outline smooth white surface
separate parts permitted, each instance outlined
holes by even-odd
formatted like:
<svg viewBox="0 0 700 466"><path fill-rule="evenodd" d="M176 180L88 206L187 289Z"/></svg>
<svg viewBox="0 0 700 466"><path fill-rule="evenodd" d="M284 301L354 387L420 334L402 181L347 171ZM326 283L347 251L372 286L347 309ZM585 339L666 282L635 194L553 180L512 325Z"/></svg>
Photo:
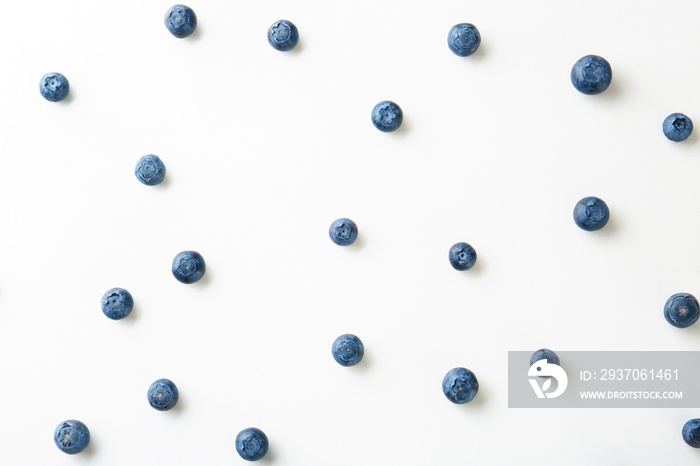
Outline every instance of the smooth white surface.
<svg viewBox="0 0 700 466"><path fill-rule="evenodd" d="M272 444L265 465L696 464L700 453L682 443L681 426L699 410L516 410L507 408L507 350L699 350L700 326L680 331L663 321L662 305L673 292L700 293L700 199L698 133L680 145L664 139L660 124L670 112L683 112L700 124L697 95L700 80L698 2L541 2L271 1L259 2L190 1L199 19L197 34L181 41L168 34L162 19L171 2L124 0L119 2L40 1L3 4L0 101L0 349L3 355L0 394L0 463L16 465L246 464L234 450L235 434L249 425L264 429ZM589 52L608 58L614 73L612 87L600 96L579 95L568 81L572 63ZM473 403L461 407L447 402L440 389L441 377L456 365L473 369L482 387ZM574 204L585 195L598 195L609 204L613 218L603 231L591 234L576 228L571 215ZM70 418L83 420L93 433L90 450L72 457L60 453L51 440L56 424ZM172 257L186 248L200 251L208 263L206 279L192 286L181 285L169 274ZM470 58L455 57L446 46L447 30L459 21L475 23L482 35L481 49ZM330 355L331 343L341 333L356 333L365 343L366 361L354 368L341 368ZM130 290L137 304L133 315L122 322L109 321L100 311L100 296L116 285ZM174 380L182 393L178 409L165 413L155 411L145 402L148 385L160 376ZM302 37L296 51L280 54L266 43L267 26L282 17L296 23ZM371 107L388 98L405 110L404 128L393 134L379 133L370 122ZM132 172L139 156L157 153L167 166L166 183L153 189L139 184ZM70 101L54 105L38 93L39 78L49 70L64 73L72 84ZM361 238L350 248L335 247L326 234L331 221L346 216L357 221ZM448 265L447 250L456 241L470 242L479 253L476 269L460 274Z"/></svg>

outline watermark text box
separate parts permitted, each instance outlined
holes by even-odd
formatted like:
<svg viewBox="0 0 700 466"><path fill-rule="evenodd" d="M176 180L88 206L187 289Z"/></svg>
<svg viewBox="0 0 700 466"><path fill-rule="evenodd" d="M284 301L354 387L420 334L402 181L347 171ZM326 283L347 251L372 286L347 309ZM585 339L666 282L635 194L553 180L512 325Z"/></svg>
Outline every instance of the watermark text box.
<svg viewBox="0 0 700 466"><path fill-rule="evenodd" d="M700 408L700 351L557 351L560 361L560 367L553 367L544 360L538 367L530 367L531 351L508 351L508 406L512 408L674 408L685 407ZM551 377L541 377L534 374L551 374Z"/></svg>

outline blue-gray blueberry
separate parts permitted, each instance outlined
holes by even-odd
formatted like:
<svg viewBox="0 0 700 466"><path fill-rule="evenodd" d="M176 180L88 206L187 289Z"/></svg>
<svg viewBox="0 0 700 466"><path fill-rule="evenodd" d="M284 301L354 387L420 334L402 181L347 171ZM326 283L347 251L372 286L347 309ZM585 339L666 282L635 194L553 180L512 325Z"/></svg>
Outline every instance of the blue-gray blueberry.
<svg viewBox="0 0 700 466"><path fill-rule="evenodd" d="M157 155L149 154L141 157L138 161L135 168L135 175L140 182L146 185L151 186L157 185L163 181L166 173L166 168L161 159Z"/></svg>
<svg viewBox="0 0 700 466"><path fill-rule="evenodd" d="M350 219L346 218L341 218L334 221L329 228L329 235L331 240L336 244L342 246L348 246L352 244L356 241L358 234L358 229L356 223Z"/></svg>
<svg viewBox="0 0 700 466"><path fill-rule="evenodd" d="M268 439L264 432L257 428L252 427L242 430L236 437L235 442L236 450L243 459L250 461L257 461L261 459L267 454L269 446Z"/></svg>
<svg viewBox="0 0 700 466"><path fill-rule="evenodd" d="M670 140L676 142L680 142L686 140L691 134L693 130L693 124L691 119L682 113L673 113L665 119L662 125L664 135Z"/></svg>
<svg viewBox="0 0 700 466"><path fill-rule="evenodd" d="M612 78L612 70L608 61L601 57L596 55L587 55L578 60L573 66L571 72L571 81L574 87L580 92L584 94L591 95L599 94L606 90L610 85Z"/></svg>
<svg viewBox="0 0 700 466"><path fill-rule="evenodd" d="M197 24L197 18L195 12L189 7L185 5L179 4L171 7L167 12L164 19L166 27L171 34L178 38L185 38L191 35L195 31Z"/></svg>
<svg viewBox="0 0 700 466"><path fill-rule="evenodd" d="M682 436L684 441L690 446L696 448L700 448L700 419L696 418L687 421L684 425L682 429Z"/></svg>
<svg viewBox="0 0 700 466"><path fill-rule="evenodd" d="M288 51L293 49L297 45L299 38L298 28L292 22L285 20L279 20L272 24L267 31L267 36L269 44L275 49L279 51Z"/></svg>
<svg viewBox="0 0 700 466"><path fill-rule="evenodd" d="M543 359L545 359L549 365L550 364L560 365L560 361L558 355L554 351L547 349L540 349L533 353L530 359L530 366L534 365L534 364ZM538 376L544 378L548 378L551 376ZM538 371L542 369L538 367Z"/></svg>
<svg viewBox="0 0 700 466"><path fill-rule="evenodd" d="M40 94L47 100L53 102L58 102L64 100L68 95L70 88L69 82L65 76L60 73L47 73L41 78L40 85Z"/></svg>
<svg viewBox="0 0 700 466"><path fill-rule="evenodd" d="M401 126L403 119L403 113L401 108L395 103L391 101L382 101L373 108L371 115L372 122L377 129L383 132L392 132L397 130Z"/></svg>
<svg viewBox="0 0 700 466"><path fill-rule="evenodd" d="M364 346L361 340L357 336L350 334L345 334L338 337L334 342L332 346L332 354L337 363L346 367L353 366L361 362L364 355Z"/></svg>
<svg viewBox="0 0 700 466"><path fill-rule="evenodd" d="M122 288L114 288L107 291L102 297L101 303L103 313L109 318L113 320L120 320L125 318L132 312L134 305L134 301L132 295L126 290Z"/></svg>
<svg viewBox="0 0 700 466"><path fill-rule="evenodd" d="M465 368L459 367L451 370L446 374L443 380L442 385L443 392L449 401L458 404L463 404L472 401L477 394L479 386L476 376L471 370Z"/></svg>
<svg viewBox="0 0 700 466"><path fill-rule="evenodd" d="M685 328L694 324L700 315L700 307L697 300L692 294L686 293L678 293L671 296L666 302L664 308L664 316L668 323L678 328Z"/></svg>
<svg viewBox="0 0 700 466"><path fill-rule="evenodd" d="M463 242L453 244L448 253L449 261L453 268L459 271L464 271L473 267L477 259L477 255L475 249L470 244Z"/></svg>
<svg viewBox="0 0 700 466"><path fill-rule="evenodd" d="M59 424L55 430L54 435L54 440L57 447L66 454L76 454L81 452L87 448L90 442L90 433L88 428L83 422L76 420L68 420Z"/></svg>
<svg viewBox="0 0 700 466"><path fill-rule="evenodd" d="M610 215L608 206L603 200L597 197L590 196L582 199L575 205L573 212L573 217L577 226L586 231L596 231L601 229L607 224Z"/></svg>
<svg viewBox="0 0 700 466"><path fill-rule="evenodd" d="M481 42L481 37L479 31L473 24L467 23L461 23L452 27L448 34L448 47L453 53L461 57L471 56L478 48Z"/></svg>
<svg viewBox="0 0 700 466"><path fill-rule="evenodd" d="M195 251L183 251L176 255L172 264L172 272L175 278L179 281L186 284L191 284L200 280L203 276L206 270L206 265L203 256Z"/></svg>
<svg viewBox="0 0 700 466"><path fill-rule="evenodd" d="M149 404L155 409L161 411L166 411L174 408L178 401L179 397L179 392L175 384L170 379L158 379L150 385L147 395Z"/></svg>

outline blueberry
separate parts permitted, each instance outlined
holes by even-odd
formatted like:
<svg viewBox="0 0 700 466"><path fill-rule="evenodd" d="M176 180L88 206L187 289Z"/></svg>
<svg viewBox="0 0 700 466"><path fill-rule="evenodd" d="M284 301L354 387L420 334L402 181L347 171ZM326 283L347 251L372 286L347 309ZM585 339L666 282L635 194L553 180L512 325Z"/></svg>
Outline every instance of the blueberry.
<svg viewBox="0 0 700 466"><path fill-rule="evenodd" d="M686 443L692 447L696 448L700 448L700 419L696 418L687 421L684 425L682 429L682 435L683 439Z"/></svg>
<svg viewBox="0 0 700 466"><path fill-rule="evenodd" d="M165 176L166 170L165 165L157 155L149 154L140 158L135 167L135 175L140 182L149 186L153 186L162 182Z"/></svg>
<svg viewBox="0 0 700 466"><path fill-rule="evenodd" d="M190 7L179 4L171 7L167 12L164 19L166 27L171 34L178 38L185 38L191 35L195 31L197 24L197 18L195 12Z"/></svg>
<svg viewBox="0 0 700 466"><path fill-rule="evenodd" d="M289 21L285 20L279 20L270 26L267 32L268 43L275 49L279 51L288 51L293 49L297 44L299 39L299 35L297 27Z"/></svg>
<svg viewBox="0 0 700 466"><path fill-rule="evenodd" d="M348 246L352 244L356 241L358 234L358 228L354 221L347 218L341 218L334 221L329 228L329 235L331 240L336 244L342 246Z"/></svg>
<svg viewBox="0 0 700 466"><path fill-rule="evenodd" d="M364 353L364 346L361 340L357 336L350 334L345 334L338 337L334 342L332 346L332 354L337 363L346 367L357 365L363 359Z"/></svg>
<svg viewBox="0 0 700 466"><path fill-rule="evenodd" d="M172 409L177 404L179 397L179 392L175 384L170 379L158 379L150 385L147 395L149 403L154 409L161 411L166 411Z"/></svg>
<svg viewBox="0 0 700 466"><path fill-rule="evenodd" d="M122 288L114 288L109 290L103 295L101 300L103 313L109 318L113 320L120 320L125 318L132 312L134 305L134 301L132 295L126 290Z"/></svg>
<svg viewBox="0 0 700 466"><path fill-rule="evenodd" d="M54 441L58 448L65 453L70 454L76 454L81 452L87 448L90 442L90 432L86 425L80 421L76 420L67 420L58 425L54 433Z"/></svg>
<svg viewBox="0 0 700 466"><path fill-rule="evenodd" d="M479 385L475 375L471 370L459 367L449 371L444 378L442 384L443 391L448 400L457 404L463 404L472 401L478 392Z"/></svg>
<svg viewBox="0 0 700 466"><path fill-rule="evenodd" d="M668 323L678 328L685 328L691 326L697 321L700 314L700 307L697 300L692 294L686 293L678 293L671 296L666 302L664 308L664 316Z"/></svg>
<svg viewBox="0 0 700 466"><path fill-rule="evenodd" d="M448 46L453 53L461 57L466 57L472 55L479 47L481 40L480 34L478 30L473 24L467 23L461 23L452 27L448 34Z"/></svg>
<svg viewBox="0 0 700 466"><path fill-rule="evenodd" d="M401 126L403 119L403 113L400 107L395 103L391 101L382 101L373 108L371 116L372 122L376 128L383 132L392 132L397 130Z"/></svg>
<svg viewBox="0 0 700 466"><path fill-rule="evenodd" d="M257 461L261 459L267 454L269 446L268 439L264 432L257 428L252 427L242 430L236 437L235 442L236 450L243 459L250 461Z"/></svg>
<svg viewBox="0 0 700 466"><path fill-rule="evenodd" d="M547 349L540 349L533 353L530 359L530 366L534 365L534 364L543 359L544 359L550 364L560 365L560 361L557 354L551 350ZM548 378L551 376L538 376L544 378Z"/></svg>
<svg viewBox="0 0 700 466"><path fill-rule="evenodd" d="M183 251L175 256L172 265L172 272L176 279L181 282L187 284L191 284L200 280L203 276L206 270L206 265L204 259L198 252L192 251Z"/></svg>
<svg viewBox="0 0 700 466"><path fill-rule="evenodd" d="M573 217L577 226L586 231L596 231L602 229L607 223L609 219L609 209L606 203L598 197L585 197L576 204L573 211Z"/></svg>
<svg viewBox="0 0 700 466"><path fill-rule="evenodd" d="M470 245L464 242L460 242L453 245L450 249L448 255L449 261L453 268L459 271L464 271L473 267L477 259L477 255L475 249Z"/></svg>
<svg viewBox="0 0 700 466"><path fill-rule="evenodd" d="M608 88L612 79L612 70L610 65L604 58L594 55L587 55L578 60L571 69L571 81L574 87L580 92L589 95L600 94Z"/></svg>
<svg viewBox="0 0 700 466"><path fill-rule="evenodd" d="M48 73L41 78L40 85L40 94L47 100L53 102L58 102L64 100L68 95L70 88L69 83L65 76L60 73Z"/></svg>
<svg viewBox="0 0 700 466"><path fill-rule="evenodd" d="M691 119L682 113L673 113L665 119L662 126L664 135L671 141L680 142L686 140L691 134L693 130L693 124Z"/></svg>

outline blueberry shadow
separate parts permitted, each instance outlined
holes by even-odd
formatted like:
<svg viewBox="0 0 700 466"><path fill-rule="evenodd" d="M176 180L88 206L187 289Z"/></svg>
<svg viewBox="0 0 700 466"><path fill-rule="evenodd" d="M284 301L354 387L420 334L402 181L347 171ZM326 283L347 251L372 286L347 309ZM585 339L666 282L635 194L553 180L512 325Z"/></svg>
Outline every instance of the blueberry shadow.
<svg viewBox="0 0 700 466"><path fill-rule="evenodd" d="M257 464L271 464L276 461L278 456L275 447L274 449L274 445L270 445L266 454L265 457L258 461Z"/></svg>
<svg viewBox="0 0 700 466"><path fill-rule="evenodd" d="M590 233L597 234L602 237L608 238L614 236L618 231L620 227L619 219L611 214L608 221L606 225L600 230L592 232L587 232Z"/></svg>
<svg viewBox="0 0 700 466"><path fill-rule="evenodd" d="M604 91L600 94L598 96L608 100L615 100L619 98L622 93L622 88L619 83L619 79L614 76L609 87ZM595 95L590 97L596 97Z"/></svg>
<svg viewBox="0 0 700 466"><path fill-rule="evenodd" d="M700 322L697 322L686 328L674 328L684 334L688 334L688 335L692 336L692 341L697 341L697 339L700 335ZM661 312L661 317L665 325L671 326L666 320L663 315L663 312Z"/></svg>
<svg viewBox="0 0 700 466"><path fill-rule="evenodd" d="M464 276L478 275L481 274L484 269L483 259L480 259L478 256L477 259L472 268L461 272Z"/></svg>
<svg viewBox="0 0 700 466"><path fill-rule="evenodd" d="M130 327L134 326L138 320L140 316L139 315L139 306L135 303L134 307L128 316L123 319L122 318L123 325Z"/></svg>
<svg viewBox="0 0 700 466"><path fill-rule="evenodd" d="M411 121L409 120L404 119L401 125L397 130L392 132L393 137L399 138L402 139L406 137L409 133L411 131L412 127Z"/></svg>
<svg viewBox="0 0 700 466"><path fill-rule="evenodd" d="M185 411L187 405L187 401L186 396L184 399L181 394L179 394L177 403L172 409L168 411L168 412L173 414L170 414L175 417L179 417L182 416L183 411Z"/></svg>
<svg viewBox="0 0 700 466"><path fill-rule="evenodd" d="M694 129L693 131L689 137L685 140L680 142L681 143L676 143L674 142L674 144L681 144L681 146L693 146L697 144L698 138L697 132ZM673 141L668 140L670 141L668 142L673 142Z"/></svg>
<svg viewBox="0 0 700 466"><path fill-rule="evenodd" d="M200 40L202 34L201 31L201 26L198 22L194 32L189 36L184 39L191 41L196 42Z"/></svg>
<svg viewBox="0 0 700 466"><path fill-rule="evenodd" d="M302 37L300 37L295 47L286 53L293 56L301 54L304 50L306 46L305 42Z"/></svg>
<svg viewBox="0 0 700 466"><path fill-rule="evenodd" d="M90 460L95 456L96 452L98 449L95 445L95 438L92 432L90 432L90 441L86 449L82 451L79 455L81 457L86 458L84 459Z"/></svg>
<svg viewBox="0 0 700 466"><path fill-rule="evenodd" d="M485 405L488 400L488 396L485 396L482 385L479 383L479 390L473 400L469 402L464 404L465 406L465 411L469 411L473 409L481 409Z"/></svg>
<svg viewBox="0 0 700 466"><path fill-rule="evenodd" d="M190 285L196 285L197 287L201 287L203 288L208 287L211 282L211 273L208 267L207 268L204 274L200 280Z"/></svg>
<svg viewBox="0 0 700 466"><path fill-rule="evenodd" d="M366 242L363 235L358 234L357 238L353 244L347 247L358 251L361 250L365 247Z"/></svg>
<svg viewBox="0 0 700 466"><path fill-rule="evenodd" d="M170 175L169 177L168 173L166 168L166 174L162 182L155 186L160 189L165 190L169 188L171 184Z"/></svg>
<svg viewBox="0 0 700 466"><path fill-rule="evenodd" d="M368 372L371 368L373 363L373 358L371 353L365 352L361 361L356 365L351 367L350 369L354 369L356 371L364 374Z"/></svg>
<svg viewBox="0 0 700 466"><path fill-rule="evenodd" d="M73 88L70 88L69 92L65 99L61 100L63 101L57 102L61 105L69 105L73 102L74 98L74 92Z"/></svg>
<svg viewBox="0 0 700 466"><path fill-rule="evenodd" d="M482 42L479 46L477 50L471 55L466 57L458 57L466 61L479 62L487 58L490 51L490 44ZM448 50L449 52L449 47Z"/></svg>

